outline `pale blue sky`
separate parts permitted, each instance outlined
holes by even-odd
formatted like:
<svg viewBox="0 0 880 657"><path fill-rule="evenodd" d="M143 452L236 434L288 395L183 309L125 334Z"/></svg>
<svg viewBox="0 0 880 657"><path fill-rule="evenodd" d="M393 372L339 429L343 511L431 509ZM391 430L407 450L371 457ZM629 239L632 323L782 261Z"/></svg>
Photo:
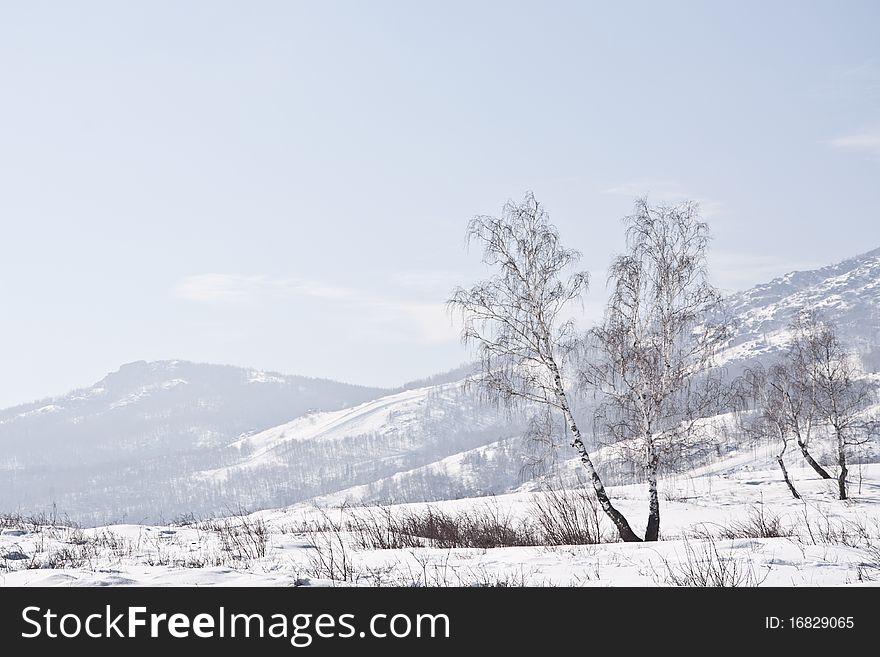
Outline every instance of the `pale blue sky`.
<svg viewBox="0 0 880 657"><path fill-rule="evenodd" d="M173 358L238 364L369 384L391 385L456 365L468 358L441 308L451 286L478 276L477 256L463 250L463 230L470 215L497 211L505 200L531 189L544 201L569 244L585 252L584 266L598 274L591 309L602 302L601 272L622 242L619 220L639 193L656 200L699 199L713 227L715 282L731 290L795 269L823 264L880 246L880 2L587 3L541 2L0 2L0 305L0 407L91 383L125 361Z"/></svg>

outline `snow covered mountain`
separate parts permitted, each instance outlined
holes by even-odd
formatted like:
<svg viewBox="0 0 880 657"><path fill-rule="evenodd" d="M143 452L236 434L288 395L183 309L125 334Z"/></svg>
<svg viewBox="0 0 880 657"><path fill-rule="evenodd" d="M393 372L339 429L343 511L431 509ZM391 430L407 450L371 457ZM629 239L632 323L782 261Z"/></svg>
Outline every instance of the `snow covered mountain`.
<svg viewBox="0 0 880 657"><path fill-rule="evenodd" d="M246 432L268 428L309 411L341 409L386 394L387 390L233 367L177 361L137 362L125 365L92 386L58 397L0 411L0 505L5 510L44 510L56 504L59 509L81 519L93 509L103 517L119 518L126 514L150 514L150 509L165 509L167 498L176 498L175 482L187 478L189 472L220 465L221 450Z"/></svg>
<svg viewBox="0 0 880 657"><path fill-rule="evenodd" d="M80 389L63 396L22 405L0 411L0 431L23 430L27 433L40 433L42 440L50 439L57 429L63 431L62 444L71 442L71 424L90 441L101 441L107 431L98 425L122 425L126 430L137 429L136 433L145 433L141 427L132 426L133 422L157 425L184 418L191 424L187 431L197 443L207 443L253 429L256 425L270 426L311 410L326 410L342 408L387 394L390 390L358 386L332 381L220 365L200 364L183 361L161 361L149 363L141 361L124 365L89 388ZM117 445L120 437L113 435L112 442ZM95 443L89 442L84 447L95 447Z"/></svg>
<svg viewBox="0 0 880 657"><path fill-rule="evenodd" d="M78 522L88 524L124 520L156 522L186 514L210 515L240 507L252 509L279 506L386 478L517 433L518 429L502 412L481 404L478 393L465 384L468 367L410 384L397 392L226 366L167 361L129 363L89 388L0 412L0 510L34 513L56 508Z"/></svg>
<svg viewBox="0 0 880 657"><path fill-rule="evenodd" d="M419 501L503 493L523 485L521 422L482 402L477 391L466 384L472 368L466 366L391 391L222 366L168 361L127 365L91 387L57 398L0 411L0 510L38 512L54 505L80 522L99 523L110 520L158 521L187 513L209 515L240 507L255 509L282 506L316 497L338 501ZM813 271L795 272L735 295L729 301L739 329L724 357L729 366L773 357L789 338L787 326L802 307L815 308L839 324L842 337L861 353L865 364L876 371L880 365L880 253L880 249Z"/></svg>
<svg viewBox="0 0 880 657"><path fill-rule="evenodd" d="M235 497L251 507L266 506L267 495L275 507L353 487L365 486L374 494L351 497L358 501L375 498L384 492L392 496L399 493L398 488L374 489L369 486L395 475L427 466L455 454L484 446L502 437L518 435L523 428L501 411L482 403L478 392L463 381L406 390L339 411L310 413L274 428L244 437L232 443L223 453L225 465L195 473L195 479L228 491L235 491ZM266 482L274 482L274 490L268 492Z"/></svg>
<svg viewBox="0 0 880 657"><path fill-rule="evenodd" d="M813 309L836 323L843 339L864 356L867 366L874 368L879 365L877 349L880 344L880 248L820 269L805 271L796 271L732 296L730 300L730 309L738 324L737 333L726 356L730 359L763 357L772 354L785 345L790 337L787 328L801 309Z"/></svg>

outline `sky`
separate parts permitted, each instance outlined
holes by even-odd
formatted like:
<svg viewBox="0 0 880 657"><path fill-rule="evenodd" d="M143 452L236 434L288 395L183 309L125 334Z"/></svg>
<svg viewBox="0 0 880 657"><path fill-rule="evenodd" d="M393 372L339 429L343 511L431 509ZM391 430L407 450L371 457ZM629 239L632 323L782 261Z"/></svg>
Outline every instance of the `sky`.
<svg viewBox="0 0 880 657"><path fill-rule="evenodd" d="M127 361L167 359L225 363L388 387L456 366L469 358L443 305L452 287L484 276L477 252L465 250L464 230L471 215L498 213L505 201L532 190L595 278L585 312L598 313L604 297L603 270L623 245L621 222L638 195L656 202L699 200L714 237L710 263L715 284L733 292L792 270L824 265L880 246L880 2L419 2L252 1L0 2L0 408L89 385Z"/></svg>

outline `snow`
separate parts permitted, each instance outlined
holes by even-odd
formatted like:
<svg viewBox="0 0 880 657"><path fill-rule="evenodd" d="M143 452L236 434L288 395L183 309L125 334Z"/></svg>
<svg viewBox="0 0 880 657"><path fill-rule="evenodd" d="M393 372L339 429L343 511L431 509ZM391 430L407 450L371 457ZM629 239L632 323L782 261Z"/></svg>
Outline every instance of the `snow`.
<svg viewBox="0 0 880 657"><path fill-rule="evenodd" d="M37 417L56 413L63 410L63 407L55 404L50 404L17 414L10 418L0 419L0 425L8 423L15 419Z"/></svg>
<svg viewBox="0 0 880 657"><path fill-rule="evenodd" d="M282 384L286 382L286 378L282 375L274 373L255 370L248 371L248 383L280 383Z"/></svg>
<svg viewBox="0 0 880 657"><path fill-rule="evenodd" d="M155 384L146 385L114 402L110 404L110 408L114 409L129 405L149 396L158 391L171 389L181 385L188 385L188 381L178 378Z"/></svg>
<svg viewBox="0 0 880 657"><path fill-rule="evenodd" d="M385 484L400 484L413 475L429 475L454 477L460 486L464 487L476 484L477 474L465 463L468 458L478 454L491 463L498 451L505 443L506 439L469 450L463 451L422 466L408 470L398 472L388 477L363 485L353 486L334 493L318 497L315 501L322 505L341 505L348 502L357 502L369 499L372 494L371 488Z"/></svg>
<svg viewBox="0 0 880 657"><path fill-rule="evenodd" d="M419 548L376 550L359 548L351 533L306 532L327 519L346 520L366 511L343 503L368 498L372 485L385 484L392 493L406 490L409 480L435 482L445 475L472 494L482 491L472 465L496 462L507 453L507 440L520 429L465 392L464 381L411 389L377 398L384 390L353 390L336 383L326 398L310 381L259 371L171 362L129 364L91 388L6 411L0 420L8 446L31 446L17 435L46 436L45 424L56 428L55 445L66 445L70 424L80 424L80 441L103 435L94 445L118 447L137 434L145 415L136 403L173 388L181 409L221 409L229 413L169 419L168 434L193 460L168 458L168 464L185 463L187 467L148 483L153 488L174 490L190 506L202 490L245 490L256 480L278 499L290 501L326 493L309 503L180 526L124 524L78 529L0 516L0 585L119 586L459 584L668 585L693 560L730 562L760 585L859 585L880 582L880 456L876 442L852 457L850 501L835 500L834 481L819 480L794 449L785 456L789 471L804 501L793 500L781 479L770 448L731 450L715 461L663 479L661 487L662 541L656 543L462 549ZM732 310L738 321L738 334L718 360L720 365L774 356L792 340L788 325L800 308L820 308L839 324L842 336L864 347L880 339L880 249L815 271L793 273L733 296ZM447 514L487 510L525 521L532 516L544 481L535 480L498 489L513 492L493 497L469 497L430 503ZM722 531L761 512L779 519L788 535L774 538L719 538ZM612 499L639 532L646 524L647 506L645 486L635 484L610 487ZM272 394L282 406L271 423L296 418L263 431L261 403L234 432L221 430L241 413L236 403L249 394L260 400ZM351 559L351 575L342 580L316 566L317 542L335 537ZM144 514L112 514L99 506L144 481L126 481L85 501L101 517L148 517ZM229 535L265 524L266 545L264 550L230 547ZM32 467L27 450L5 452L0 470L27 472ZM573 458L554 473L569 486L583 470ZM602 468L615 465L614 448L603 448L593 455ZM388 506L390 514L424 511L426 502ZM331 483L323 488L293 476L318 472ZM355 459L333 455L340 444L357 452ZM85 487L72 490L66 501L94 494ZM106 428L96 422L110 409L116 409ZM356 476L341 474L344 468L362 466ZM869 418L880 413L879 403L864 412ZM292 407L291 389L303 398ZM88 452L88 445L76 442L77 451Z"/></svg>
<svg viewBox="0 0 880 657"><path fill-rule="evenodd" d="M105 395L107 391L106 387L100 386L94 386L90 388L72 393L69 397L70 401L80 401L87 400Z"/></svg>
<svg viewBox="0 0 880 657"><path fill-rule="evenodd" d="M787 345L791 338L788 326L801 309L810 308L818 310L837 323L844 338L872 341L878 337L878 318L880 314L880 248L868 253L816 270L792 273L734 295L730 300L730 308L737 321L737 335L730 349L719 359L723 363L741 358L746 359L760 357Z"/></svg>
<svg viewBox="0 0 880 657"><path fill-rule="evenodd" d="M28 417L38 415L43 415L51 413L55 413L63 409L61 406L53 404L49 404L33 410L26 412L18 414L17 418L18 417Z"/></svg>
<svg viewBox="0 0 880 657"><path fill-rule="evenodd" d="M337 411L309 413L284 424L237 440L231 446L247 456L244 460L231 466L199 472L195 475L204 479L224 480L233 469L246 469L285 463L281 457L284 445L290 442L315 441L330 441L352 436L404 431L418 418L424 415L429 397L451 386L438 386L418 388L387 396Z"/></svg>
<svg viewBox="0 0 880 657"><path fill-rule="evenodd" d="M832 483L818 479L810 469L792 459L790 471L805 500L794 500L769 462L768 453L738 452L718 463L662 480L662 541L649 544L604 543L596 545L470 549L425 548L366 550L348 543L351 571L349 581L334 580L315 569L315 536L302 530L311 523L320 522L323 514L336 521L365 511L357 508L320 510L307 504L185 526L114 525L84 530L28 526L4 529L0 537L0 584L8 586L59 586L362 585L462 585L489 584L598 586L671 585L694 560L716 559L735 566L742 580L762 586L877 585L880 575L880 464L861 465L851 481L852 501L835 500ZM519 492L490 498L472 498L438 502L431 505L450 514L487 507L514 518L528 518L538 492ZM237 556L224 548L218 526L238 527L242 523L265 523L269 541L264 556ZM776 515L792 535L776 538L699 538L749 518L760 509L769 516ZM635 527L642 527L646 518L646 495L641 485L610 488L615 503ZM823 537L822 527L850 527L847 538ZM52 569L27 567L51 560L52 552L63 555ZM390 507L391 513L425 509L422 503ZM63 563L65 551L80 555L76 566ZM858 538L857 525L868 538Z"/></svg>

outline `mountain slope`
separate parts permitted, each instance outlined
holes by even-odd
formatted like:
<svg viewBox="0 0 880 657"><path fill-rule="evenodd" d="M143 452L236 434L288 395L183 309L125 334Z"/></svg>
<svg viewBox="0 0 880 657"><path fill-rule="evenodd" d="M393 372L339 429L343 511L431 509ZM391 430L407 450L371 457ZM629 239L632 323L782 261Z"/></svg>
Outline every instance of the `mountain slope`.
<svg viewBox="0 0 880 657"><path fill-rule="evenodd" d="M776 352L789 341L787 328L802 309L814 309L837 324L842 338L855 349L868 356L872 363L880 340L880 247L867 253L815 270L793 272L730 297L729 306L738 326L736 335L727 354L727 359L764 357Z"/></svg>
<svg viewBox="0 0 880 657"><path fill-rule="evenodd" d="M467 382L473 366L466 366L389 391L222 366L169 361L126 365L94 386L60 397L0 412L0 510L45 511L54 503L78 520L89 523L129 518L139 522L183 513L212 514L241 506L252 509L287 505L312 498L365 500L426 500L454 496L502 493L520 486L523 445L519 439L523 423L484 403ZM801 308L816 308L839 324L842 337L861 352L865 363L877 369L880 333L880 253L880 249L813 271L792 273L732 296L730 304L739 328L723 359L731 370L753 359L771 359L790 337L786 328ZM624 483L633 477L609 459L601 465L610 481ZM565 469L568 451L563 449L559 466Z"/></svg>
<svg viewBox="0 0 880 657"><path fill-rule="evenodd" d="M471 449L456 453L433 462L361 485L350 487L320 498L315 501L321 505L332 505L403 501L414 502L445 500L496 495L516 489L531 472L523 467L523 447L521 436L514 436Z"/></svg>
<svg viewBox="0 0 880 657"><path fill-rule="evenodd" d="M0 411L0 497L3 509L44 510L53 504L79 518L93 508L110 518L126 514L148 515L167 506L162 503L179 480L187 478L192 470L219 465L221 450L243 433L267 428L307 412L343 408L385 394L386 390L227 366L198 364L180 361L126 364L94 385L63 396ZM192 501L200 505L200 495Z"/></svg>
<svg viewBox="0 0 880 657"><path fill-rule="evenodd" d="M210 485L220 486L250 506L266 506L267 495L278 506L371 483L436 462L454 454L483 446L519 432L521 427L496 408L484 404L466 380L403 391L344 410L308 414L280 426L239 439L224 451L225 466L198 472L195 477ZM264 482L276 482L276 490L266 492Z"/></svg>

